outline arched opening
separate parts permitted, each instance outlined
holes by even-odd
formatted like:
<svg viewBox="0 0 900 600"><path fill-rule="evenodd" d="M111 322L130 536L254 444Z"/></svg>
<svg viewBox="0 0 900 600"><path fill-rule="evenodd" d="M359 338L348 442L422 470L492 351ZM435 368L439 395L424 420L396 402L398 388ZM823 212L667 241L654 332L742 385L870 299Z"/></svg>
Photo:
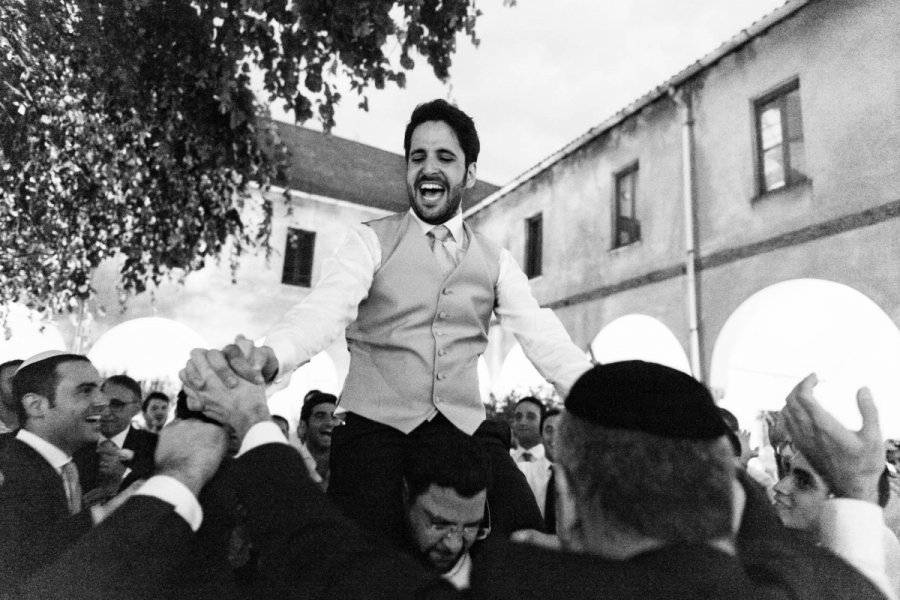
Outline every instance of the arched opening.
<svg viewBox="0 0 900 600"><path fill-rule="evenodd" d="M607 325L597 334L591 344L591 349L594 359L601 363L617 362L627 360L640 360L662 364L689 374L691 370L687 355L676 337L666 325L652 317L640 314L631 314L620 317Z"/></svg>
<svg viewBox="0 0 900 600"><path fill-rule="evenodd" d="M854 395L860 386L869 386L879 408L881 428L885 437L896 437L900 432L900 407L895 400L900 392L900 331L887 314L867 296L848 286L825 280L799 279L776 284L759 291L742 303L725 324L717 339L711 361L710 382L720 399L720 405L733 412L754 437L754 443L761 443L763 434L762 411L781 409L787 394L806 375L814 371L819 379L816 395L821 404L848 427L857 428L861 425Z"/></svg>
<svg viewBox="0 0 900 600"><path fill-rule="evenodd" d="M294 371L286 385L270 395L267 401L272 415L279 415L287 419L291 428L292 436L296 436L296 428L298 424L304 396L310 391L314 389L339 396L343 382L339 380L334 362L327 352L320 352L307 363Z"/></svg>
<svg viewBox="0 0 900 600"><path fill-rule="evenodd" d="M110 329L94 343L87 355L102 375L126 374L139 381L172 394L178 391L181 386L178 374L190 357L190 351L195 348L209 348L208 342L198 333L189 327L176 321L160 317L145 317L126 321Z"/></svg>
<svg viewBox="0 0 900 600"><path fill-rule="evenodd" d="M517 397L533 395L543 398L551 397L554 393L552 385L545 380L526 357L518 342L510 351L504 360L494 391L498 401L513 395Z"/></svg>

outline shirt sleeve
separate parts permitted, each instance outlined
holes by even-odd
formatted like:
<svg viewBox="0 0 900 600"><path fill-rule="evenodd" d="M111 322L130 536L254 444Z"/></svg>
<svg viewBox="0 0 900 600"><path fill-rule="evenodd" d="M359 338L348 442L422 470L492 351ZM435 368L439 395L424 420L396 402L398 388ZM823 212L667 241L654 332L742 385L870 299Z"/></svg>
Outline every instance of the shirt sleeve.
<svg viewBox="0 0 900 600"><path fill-rule="evenodd" d="M516 337L526 356L544 378L554 385L562 398L566 397L571 387L580 376L592 366L585 353L573 343L570 336L552 310L540 307L533 295L525 275L507 250L501 248L499 274L497 286L497 305L495 312L502 326Z"/></svg>
<svg viewBox="0 0 900 600"><path fill-rule="evenodd" d="M175 512L185 520L194 532L198 530L202 522L203 514L201 506L190 490L183 484L173 477L162 475L156 475L147 480L135 494L151 496L173 505Z"/></svg>
<svg viewBox="0 0 900 600"><path fill-rule="evenodd" d="M843 498L826 501L822 516L820 540L822 544L855 568L875 585L891 600L897 600L897 596L890 584L887 573L886 552L883 533L884 525L882 508L870 502Z"/></svg>
<svg viewBox="0 0 900 600"><path fill-rule="evenodd" d="M239 457L253 449L259 446L270 443L277 443L288 444L280 428L272 421L263 421L252 426L247 432L235 457Z"/></svg>
<svg viewBox="0 0 900 600"><path fill-rule="evenodd" d="M279 362L279 378L287 375L333 343L356 318L359 303L366 298L381 257L380 244L374 230L361 224L351 227L333 255L324 262L322 276L308 295L285 313L281 320L268 331L265 342L274 352Z"/></svg>

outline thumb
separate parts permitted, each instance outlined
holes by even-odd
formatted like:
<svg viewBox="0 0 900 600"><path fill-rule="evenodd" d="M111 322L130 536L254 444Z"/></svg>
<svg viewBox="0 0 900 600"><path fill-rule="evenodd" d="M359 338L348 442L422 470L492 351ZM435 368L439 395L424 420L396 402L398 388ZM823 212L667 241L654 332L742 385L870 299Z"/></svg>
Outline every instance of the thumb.
<svg viewBox="0 0 900 600"><path fill-rule="evenodd" d="M861 432L867 439L876 439L881 440L881 435L878 411L871 391L866 387L861 387L857 393L857 402L860 413L862 417L862 425Z"/></svg>

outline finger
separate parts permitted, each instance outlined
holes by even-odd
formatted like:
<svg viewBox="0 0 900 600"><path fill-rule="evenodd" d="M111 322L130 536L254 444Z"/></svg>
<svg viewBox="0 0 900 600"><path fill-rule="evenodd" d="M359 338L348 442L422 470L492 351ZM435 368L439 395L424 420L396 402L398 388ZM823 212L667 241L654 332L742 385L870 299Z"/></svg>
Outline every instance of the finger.
<svg viewBox="0 0 900 600"><path fill-rule="evenodd" d="M244 357L250 357L255 348L255 343L241 334L236 337L234 345L236 345L241 351Z"/></svg>
<svg viewBox="0 0 900 600"><path fill-rule="evenodd" d="M204 388L205 382L198 369L196 364L194 364L192 360L189 360L183 369L179 373L179 377L184 385L190 387L200 390Z"/></svg>
<svg viewBox="0 0 900 600"><path fill-rule="evenodd" d="M209 366L216 378L230 388L236 387L238 382L228 358L224 352L217 350L209 350L206 354L206 358ZM210 380L209 375L207 372L207 380Z"/></svg>
<svg viewBox="0 0 900 600"><path fill-rule="evenodd" d="M878 411L871 391L866 387L861 387L857 393L857 402L862 419L862 426L860 433L869 441L876 440L880 442L881 438L881 432Z"/></svg>
<svg viewBox="0 0 900 600"><path fill-rule="evenodd" d="M233 373L246 380L255 383L261 383L261 377L260 370L253 365L250 360L239 346L235 344L231 344L226 346L223 352L227 358L230 368ZM233 385L229 385L229 387L234 387L238 384L236 378Z"/></svg>
<svg viewBox="0 0 900 600"><path fill-rule="evenodd" d="M186 387L185 391L187 402L187 408L192 411L202 411L204 406L204 402L203 401L192 388Z"/></svg>
<svg viewBox="0 0 900 600"><path fill-rule="evenodd" d="M561 546L558 536L544 533L531 529L526 530L520 530L512 533L510 540L521 543L525 543L553 550L558 550Z"/></svg>

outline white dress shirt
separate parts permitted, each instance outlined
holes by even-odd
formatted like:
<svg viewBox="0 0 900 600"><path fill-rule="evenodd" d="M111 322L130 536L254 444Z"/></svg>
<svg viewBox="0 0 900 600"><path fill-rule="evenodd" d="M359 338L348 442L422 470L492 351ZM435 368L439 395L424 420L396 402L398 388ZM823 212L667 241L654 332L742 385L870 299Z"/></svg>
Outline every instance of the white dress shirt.
<svg viewBox="0 0 900 600"><path fill-rule="evenodd" d="M534 495L542 516L545 516L547 490L552 472L551 470L552 464L546 457L544 445L539 444L527 450L521 447L517 447L509 451L516 464L525 476L526 480ZM522 455L526 452L530 453L532 457L530 461L525 461Z"/></svg>
<svg viewBox="0 0 900 600"><path fill-rule="evenodd" d="M321 279L307 296L287 312L281 320L267 334L265 344L272 348L279 361L279 377L285 376L326 348L345 332L347 326L356 319L359 305L367 296L376 272L381 264L381 247L376 233L367 225L359 224L350 227L345 238L333 256L325 261ZM499 259L499 274L496 286L497 305L494 311L501 325L515 336L527 357L543 377L555 385L561 396L565 397L573 383L591 366L584 352L574 345L562 324L551 310L540 307L532 294L527 278L508 251L501 248ZM455 240L447 243L448 249L465 243L462 217L459 213L445 223ZM415 213L410 211L425 236L433 226L421 221Z"/></svg>

